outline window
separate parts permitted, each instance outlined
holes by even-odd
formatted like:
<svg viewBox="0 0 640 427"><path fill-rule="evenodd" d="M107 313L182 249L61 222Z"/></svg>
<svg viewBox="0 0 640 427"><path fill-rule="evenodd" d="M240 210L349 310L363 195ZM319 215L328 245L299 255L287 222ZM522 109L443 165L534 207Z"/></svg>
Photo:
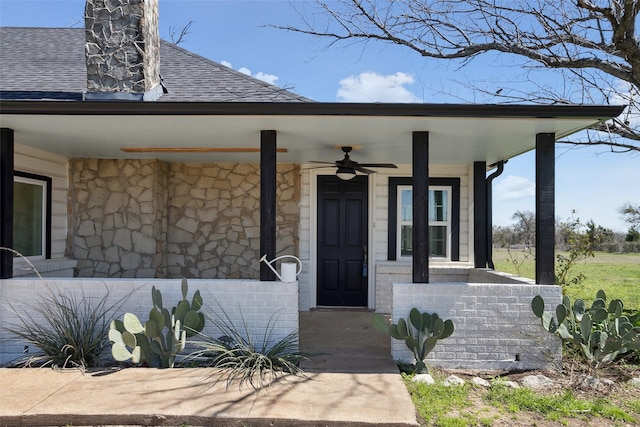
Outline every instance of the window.
<svg viewBox="0 0 640 427"><path fill-rule="evenodd" d="M460 202L459 198L460 188L460 180L456 178L430 178L429 197L429 244L431 257L449 259L453 261L459 260L459 220ZM389 241L388 246L389 260L412 256L413 250L413 206L412 178L389 178Z"/></svg>
<svg viewBox="0 0 640 427"><path fill-rule="evenodd" d="M430 256L437 257L448 258L450 253L450 235L451 225L449 212L450 212L451 187L430 187L429 192L429 238ZM397 189L399 195L398 200L398 220L397 225L399 238L397 243L398 247L397 252L402 257L408 257L412 255L412 237L413 213L412 204L413 192L411 186L399 186Z"/></svg>
<svg viewBox="0 0 640 427"><path fill-rule="evenodd" d="M50 258L50 243L51 237L50 228L51 202L51 178L16 171L14 175L14 198L13 221L13 248L24 256L36 259Z"/></svg>

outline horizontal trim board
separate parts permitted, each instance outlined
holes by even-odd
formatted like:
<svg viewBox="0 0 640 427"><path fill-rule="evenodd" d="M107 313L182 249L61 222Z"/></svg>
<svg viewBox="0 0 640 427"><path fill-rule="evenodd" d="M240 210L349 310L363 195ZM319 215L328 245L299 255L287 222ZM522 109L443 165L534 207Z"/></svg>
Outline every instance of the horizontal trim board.
<svg viewBox="0 0 640 427"><path fill-rule="evenodd" d="M152 152L171 153L260 153L260 148L256 147L249 147L245 148L239 147L234 148L230 147L168 147L164 148L162 147L150 148L122 147L121 151L132 153L148 153ZM276 151L280 153L287 153L289 149L283 148L277 148Z"/></svg>

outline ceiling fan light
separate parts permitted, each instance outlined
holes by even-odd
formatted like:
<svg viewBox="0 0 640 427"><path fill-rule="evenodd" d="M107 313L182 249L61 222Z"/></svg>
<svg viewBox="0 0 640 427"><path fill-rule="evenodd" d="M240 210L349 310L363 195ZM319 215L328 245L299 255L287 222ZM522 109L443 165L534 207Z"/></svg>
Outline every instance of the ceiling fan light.
<svg viewBox="0 0 640 427"><path fill-rule="evenodd" d="M346 167L338 167L337 172L336 170L336 175L339 179L347 181L353 179L356 175L356 173L354 169Z"/></svg>

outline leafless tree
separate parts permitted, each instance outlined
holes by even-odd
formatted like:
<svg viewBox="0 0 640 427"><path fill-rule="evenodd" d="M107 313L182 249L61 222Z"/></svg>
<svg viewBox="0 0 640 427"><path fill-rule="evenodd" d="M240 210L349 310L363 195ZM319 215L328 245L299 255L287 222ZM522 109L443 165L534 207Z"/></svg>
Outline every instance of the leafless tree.
<svg viewBox="0 0 640 427"><path fill-rule="evenodd" d="M193 20L189 20L187 23L178 29L172 26L169 26L169 36L173 44L178 45L182 43L186 40L186 36L191 33L190 29L193 24Z"/></svg>
<svg viewBox="0 0 640 427"><path fill-rule="evenodd" d="M530 83L525 90L520 86L477 89L496 97L501 103L610 104L627 104L628 108L621 116L596 127L585 140L563 142L585 145L605 145L618 152L640 152L640 49L636 28L640 0L333 0L329 2L316 0L316 8L297 9L302 20L299 26L275 26L283 29L327 39L329 46L344 43L375 41L403 46L426 58L458 60L462 67L477 57L491 52L513 56L520 59ZM532 74L551 69L558 76L553 79L559 84L545 83L550 79L534 80Z"/></svg>

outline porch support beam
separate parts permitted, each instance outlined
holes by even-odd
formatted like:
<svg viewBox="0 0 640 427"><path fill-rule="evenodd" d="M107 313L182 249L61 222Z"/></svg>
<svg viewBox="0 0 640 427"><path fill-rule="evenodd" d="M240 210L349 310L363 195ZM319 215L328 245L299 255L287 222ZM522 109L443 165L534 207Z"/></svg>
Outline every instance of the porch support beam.
<svg viewBox="0 0 640 427"><path fill-rule="evenodd" d="M550 285L555 284L555 154L555 133L538 133L536 137L536 232L535 242L536 246L536 255L535 264L536 272L535 279L537 284Z"/></svg>
<svg viewBox="0 0 640 427"><path fill-rule="evenodd" d="M482 161L478 161L473 164L474 170L474 194L473 198L474 202L474 268L485 268L487 264L487 252L488 226L487 207L488 203L487 196L486 167L486 162Z"/></svg>
<svg viewBox="0 0 640 427"><path fill-rule="evenodd" d="M276 257L276 190L277 186L276 179L276 130L261 130L260 139L260 252L260 257L266 254L268 261ZM260 281L275 281L276 277L266 264L260 262Z"/></svg>
<svg viewBox="0 0 640 427"><path fill-rule="evenodd" d="M13 248L13 199L14 193L13 189L14 173L14 130L7 128L0 128L0 247ZM13 277L13 253L5 250L0 250L0 279L7 279Z"/></svg>
<svg viewBox="0 0 640 427"><path fill-rule="evenodd" d="M417 131L412 134L413 150L413 157L412 161L413 173L413 226L412 230L413 248L413 283L429 283L429 220L428 216L429 208L428 204L429 200L428 196L429 186L429 134L425 131Z"/></svg>

